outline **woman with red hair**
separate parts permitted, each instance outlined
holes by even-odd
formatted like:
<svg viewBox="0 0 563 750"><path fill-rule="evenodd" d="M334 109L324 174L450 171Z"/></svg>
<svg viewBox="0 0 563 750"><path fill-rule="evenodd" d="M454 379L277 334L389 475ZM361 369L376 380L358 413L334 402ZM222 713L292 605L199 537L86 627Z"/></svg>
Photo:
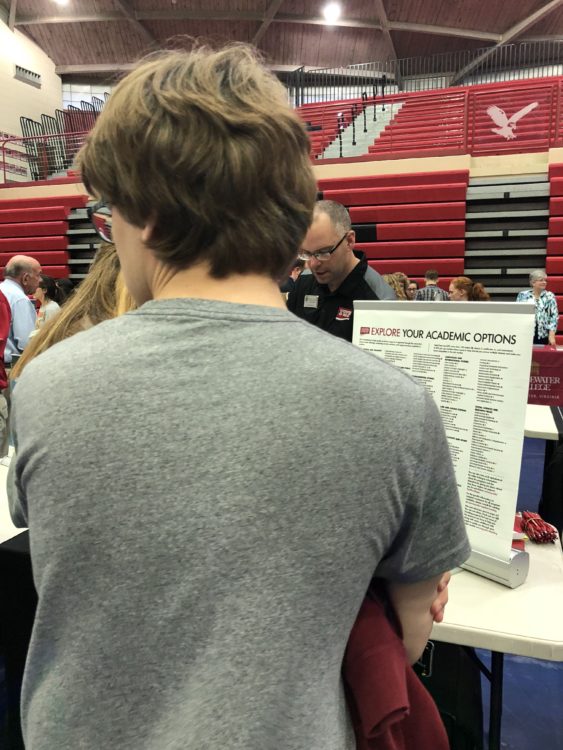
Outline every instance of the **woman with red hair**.
<svg viewBox="0 0 563 750"><path fill-rule="evenodd" d="M452 279L449 288L449 296L451 301L486 301L490 300L490 296L487 292L482 284L473 282L469 277L460 276Z"/></svg>

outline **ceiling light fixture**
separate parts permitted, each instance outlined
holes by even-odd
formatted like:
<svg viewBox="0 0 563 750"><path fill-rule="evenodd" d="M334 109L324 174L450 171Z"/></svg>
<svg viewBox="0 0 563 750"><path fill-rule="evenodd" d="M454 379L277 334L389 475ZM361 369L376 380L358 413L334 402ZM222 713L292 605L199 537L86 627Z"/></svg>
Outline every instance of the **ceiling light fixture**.
<svg viewBox="0 0 563 750"><path fill-rule="evenodd" d="M323 8L322 13L326 23L328 25L334 24L341 16L341 7L340 3L336 2L330 2Z"/></svg>
<svg viewBox="0 0 563 750"><path fill-rule="evenodd" d="M69 0L54 0L55 3L60 6L67 6L69 2Z"/></svg>

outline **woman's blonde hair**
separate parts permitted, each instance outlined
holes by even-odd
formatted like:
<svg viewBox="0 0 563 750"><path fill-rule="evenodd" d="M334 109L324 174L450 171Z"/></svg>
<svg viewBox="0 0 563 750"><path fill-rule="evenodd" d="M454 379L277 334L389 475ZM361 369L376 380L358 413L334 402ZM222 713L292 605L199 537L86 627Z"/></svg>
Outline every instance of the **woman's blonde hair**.
<svg viewBox="0 0 563 750"><path fill-rule="evenodd" d="M393 289L396 295L397 299L402 300L406 300L407 298L403 280L397 275L399 274L387 274L383 276L384 281Z"/></svg>
<svg viewBox="0 0 563 750"><path fill-rule="evenodd" d="M11 380L18 378L25 367L31 360L57 343L87 328L135 308L135 304L124 285L115 246L108 244L103 244L98 251L86 277L61 309L60 313L49 321L30 339L21 356L12 369L10 375Z"/></svg>
<svg viewBox="0 0 563 750"><path fill-rule="evenodd" d="M213 278L252 273L281 278L294 259L311 222L316 193L316 184L310 160L310 143L303 123L288 104L285 88L257 59L254 51L243 45L233 45L217 52L200 46L190 51L163 51L150 56L117 85L78 157L82 178L89 192L115 207L129 223L140 228L151 222L151 233L147 243L161 263L181 270L205 261Z"/></svg>

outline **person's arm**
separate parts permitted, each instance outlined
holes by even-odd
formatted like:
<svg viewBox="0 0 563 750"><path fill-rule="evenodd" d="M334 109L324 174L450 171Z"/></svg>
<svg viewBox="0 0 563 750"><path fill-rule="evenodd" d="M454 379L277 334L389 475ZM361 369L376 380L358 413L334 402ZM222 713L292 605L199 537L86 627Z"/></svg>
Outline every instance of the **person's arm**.
<svg viewBox="0 0 563 750"><path fill-rule="evenodd" d="M548 341L550 345L555 346L556 344L556 338L555 338L558 325L558 321L559 315L557 303L555 296L550 292L549 303L549 312L548 335Z"/></svg>
<svg viewBox="0 0 563 750"><path fill-rule="evenodd" d="M420 582L409 584L388 583L388 593L401 625L403 633L403 641L407 654L410 663L414 663L419 659L423 652L430 635L434 621L442 621L444 605L440 604L445 590L447 599L447 590L445 586L439 593L438 589L445 578L441 575Z"/></svg>
<svg viewBox="0 0 563 750"><path fill-rule="evenodd" d="M35 329L36 319L36 313L33 305L27 298L18 300L14 303L12 317L12 328L14 344L21 353L28 342L31 332Z"/></svg>

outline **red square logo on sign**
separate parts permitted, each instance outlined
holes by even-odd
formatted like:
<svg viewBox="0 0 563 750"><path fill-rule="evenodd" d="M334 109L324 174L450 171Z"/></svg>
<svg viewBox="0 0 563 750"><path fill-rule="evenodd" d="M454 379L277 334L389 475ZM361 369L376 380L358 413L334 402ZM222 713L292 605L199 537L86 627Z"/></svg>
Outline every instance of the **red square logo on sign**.
<svg viewBox="0 0 563 750"><path fill-rule="evenodd" d="M336 319L341 321L350 319L352 314L352 310L346 308L340 307L337 312Z"/></svg>
<svg viewBox="0 0 563 750"><path fill-rule="evenodd" d="M370 327L365 327L365 326L360 328L360 335L369 334L370 332Z"/></svg>

